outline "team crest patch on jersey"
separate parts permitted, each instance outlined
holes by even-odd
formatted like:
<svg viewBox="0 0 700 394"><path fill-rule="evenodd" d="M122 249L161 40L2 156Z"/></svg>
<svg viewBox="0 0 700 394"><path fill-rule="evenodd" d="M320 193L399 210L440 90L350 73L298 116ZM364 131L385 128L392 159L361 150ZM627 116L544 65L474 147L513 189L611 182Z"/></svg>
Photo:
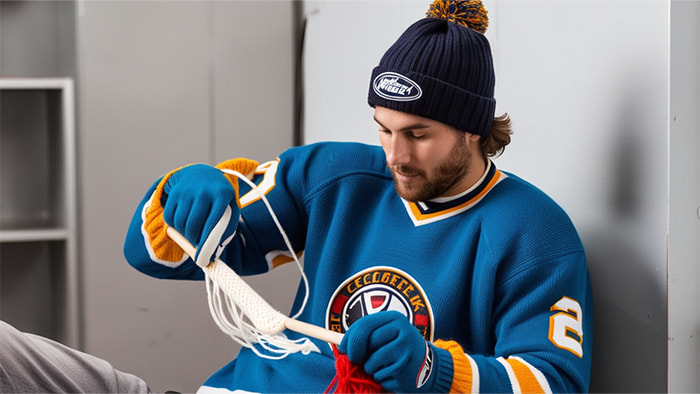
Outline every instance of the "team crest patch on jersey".
<svg viewBox="0 0 700 394"><path fill-rule="evenodd" d="M425 339L432 341L433 337L433 315L429 302L423 290L416 280L403 271L390 267L372 267L356 274L349 278L337 288L330 300L326 315L326 325L328 329L342 333L346 332L350 325L361 317L382 311L397 311L405 315L409 320L422 334Z"/></svg>
<svg viewBox="0 0 700 394"><path fill-rule="evenodd" d="M372 86L376 94L383 98L395 101L411 101L416 100L422 96L422 91L419 85L407 77L397 73L391 72L384 72L375 77Z"/></svg>

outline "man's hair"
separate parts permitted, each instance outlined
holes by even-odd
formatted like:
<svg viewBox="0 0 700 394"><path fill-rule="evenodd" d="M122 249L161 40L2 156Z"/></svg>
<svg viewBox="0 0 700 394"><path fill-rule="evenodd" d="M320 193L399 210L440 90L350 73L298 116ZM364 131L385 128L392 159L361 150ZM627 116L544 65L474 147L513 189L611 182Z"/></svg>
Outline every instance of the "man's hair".
<svg viewBox="0 0 700 394"><path fill-rule="evenodd" d="M510 117L506 112L502 115L494 118L490 133L488 135L481 138L481 150L485 157L496 157L501 155L511 140L512 128Z"/></svg>

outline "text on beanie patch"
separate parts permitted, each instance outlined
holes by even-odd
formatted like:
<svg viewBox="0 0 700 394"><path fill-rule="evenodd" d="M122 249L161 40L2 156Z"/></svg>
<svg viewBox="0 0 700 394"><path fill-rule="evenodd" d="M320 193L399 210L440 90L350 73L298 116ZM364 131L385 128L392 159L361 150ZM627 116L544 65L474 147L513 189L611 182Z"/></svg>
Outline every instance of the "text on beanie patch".
<svg viewBox="0 0 700 394"><path fill-rule="evenodd" d="M397 101L410 101L415 100L421 97L422 91L419 85L410 79L400 74L392 72L384 72L375 77L373 84L373 89L376 94L386 99Z"/></svg>

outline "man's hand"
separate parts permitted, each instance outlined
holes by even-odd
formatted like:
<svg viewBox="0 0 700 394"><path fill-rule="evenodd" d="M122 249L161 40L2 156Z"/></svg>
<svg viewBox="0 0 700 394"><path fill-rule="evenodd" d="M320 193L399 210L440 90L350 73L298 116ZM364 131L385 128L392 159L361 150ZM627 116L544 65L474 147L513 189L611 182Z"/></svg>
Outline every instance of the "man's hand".
<svg viewBox="0 0 700 394"><path fill-rule="evenodd" d="M338 351L346 354L351 362L363 365L366 372L386 389L395 392L435 392L435 376L439 366L436 352L440 350L425 340L417 329L400 312L381 312L363 317L351 325L345 334Z"/></svg>
<svg viewBox="0 0 700 394"><path fill-rule="evenodd" d="M236 229L239 217L239 211L234 188L227 178L219 169L203 164L188 165L173 173L167 181L164 187L161 202L163 206L163 218L165 222L183 235L194 245L198 247L195 261L197 261L202 247L225 212L227 207L231 207L231 217L223 234L215 240L215 245L231 236ZM206 258L208 259L215 253L212 249Z"/></svg>

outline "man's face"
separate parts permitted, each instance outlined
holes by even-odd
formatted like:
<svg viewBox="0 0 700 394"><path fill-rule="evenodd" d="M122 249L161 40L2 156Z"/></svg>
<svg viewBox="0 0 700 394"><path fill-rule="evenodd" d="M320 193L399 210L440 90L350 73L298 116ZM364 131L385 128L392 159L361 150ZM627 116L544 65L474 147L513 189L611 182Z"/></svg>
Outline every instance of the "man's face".
<svg viewBox="0 0 700 394"><path fill-rule="evenodd" d="M387 164L393 175L397 192L403 198L409 201L425 201L439 197L445 197L459 194L474 184L484 172L484 160L471 160L475 155L480 158L478 147L479 137L471 134L459 131L448 125L422 117L377 106L375 110L375 121L379 124L380 141L385 153Z"/></svg>

